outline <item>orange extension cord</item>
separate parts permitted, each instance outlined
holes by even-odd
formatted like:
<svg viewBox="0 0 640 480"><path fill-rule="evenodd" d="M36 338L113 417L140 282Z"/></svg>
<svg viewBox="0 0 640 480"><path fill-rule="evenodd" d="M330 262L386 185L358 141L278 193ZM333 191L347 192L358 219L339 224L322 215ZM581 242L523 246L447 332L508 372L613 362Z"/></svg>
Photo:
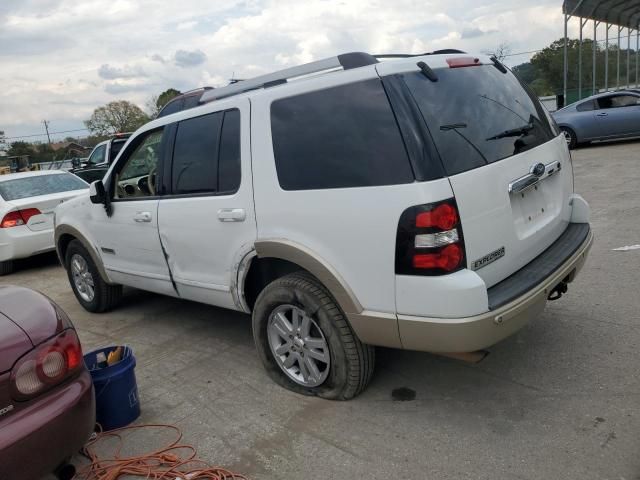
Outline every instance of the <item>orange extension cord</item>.
<svg viewBox="0 0 640 480"><path fill-rule="evenodd" d="M83 448L83 453L92 463L79 468L74 479L95 480L116 480L126 475L156 480L248 480L243 476L218 467L212 467L205 462L196 458L197 452L193 446L185 444L180 444L182 433L179 428L171 425L161 425L150 424L130 426L99 433ZM149 428L174 430L176 436L175 440L160 449L145 454L122 458L121 453L124 443L121 433ZM118 442L112 458L100 458L94 451L95 445L108 438L115 438Z"/></svg>

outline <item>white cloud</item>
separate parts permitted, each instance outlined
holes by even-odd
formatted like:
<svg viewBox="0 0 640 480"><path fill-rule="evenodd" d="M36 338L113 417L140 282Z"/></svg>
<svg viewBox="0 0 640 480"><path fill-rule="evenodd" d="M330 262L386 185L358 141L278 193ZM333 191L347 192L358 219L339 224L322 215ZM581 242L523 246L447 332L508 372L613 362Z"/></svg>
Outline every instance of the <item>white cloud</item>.
<svg viewBox="0 0 640 480"><path fill-rule="evenodd" d="M468 51L490 50L506 40L514 52L537 49L562 36L562 16L559 1L541 0L533 6L526 0L479 2L472 0L256 0L213 0L203 4L201 0L182 0L178 2L158 2L154 0L1 0L0 17L0 130L5 130L8 136L38 132L43 118L49 119L53 125L81 125L94 108L112 100L127 99L142 106L150 96L171 87L184 90L205 85L221 85L231 78L246 78L275 69L350 51L377 53L403 52L418 53L443 48L458 48ZM527 56L513 58L517 62L526 60Z"/></svg>

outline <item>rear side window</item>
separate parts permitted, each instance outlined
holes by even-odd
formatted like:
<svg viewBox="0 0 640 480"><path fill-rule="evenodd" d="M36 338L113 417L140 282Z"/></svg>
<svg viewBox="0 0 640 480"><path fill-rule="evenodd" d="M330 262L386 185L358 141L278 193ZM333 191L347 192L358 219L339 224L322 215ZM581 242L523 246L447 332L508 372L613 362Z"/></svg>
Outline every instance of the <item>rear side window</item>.
<svg viewBox="0 0 640 480"><path fill-rule="evenodd" d="M0 182L0 197L6 201L17 200L30 197L84 189L88 188L88 184L76 176L68 173L62 174L38 175L24 177Z"/></svg>
<svg viewBox="0 0 640 480"><path fill-rule="evenodd" d="M125 144L126 143L126 139L123 139L119 140L112 140L109 155L109 163L112 163L115 159L122 148Z"/></svg>
<svg viewBox="0 0 640 480"><path fill-rule="evenodd" d="M358 187L409 183L415 180L403 141L390 105L380 80L373 79L278 100L271 105L271 116L273 147L279 183L284 190L297 190Z"/></svg>
<svg viewBox="0 0 640 480"><path fill-rule="evenodd" d="M592 100L590 100L577 105L576 110L579 111L590 111L594 110L594 104Z"/></svg>
<svg viewBox="0 0 640 480"><path fill-rule="evenodd" d="M425 120L448 175L453 175L489 164L529 150L546 142L555 137L544 109L535 96L527 90L511 72L504 74L492 66L484 66L437 70L438 82L432 82L419 72L408 73L403 76Z"/></svg>
<svg viewBox="0 0 640 480"><path fill-rule="evenodd" d="M240 180L240 115L238 110L231 110L223 112L218 112L178 122L173 154L172 173L172 194L211 193L233 193L239 188Z"/></svg>

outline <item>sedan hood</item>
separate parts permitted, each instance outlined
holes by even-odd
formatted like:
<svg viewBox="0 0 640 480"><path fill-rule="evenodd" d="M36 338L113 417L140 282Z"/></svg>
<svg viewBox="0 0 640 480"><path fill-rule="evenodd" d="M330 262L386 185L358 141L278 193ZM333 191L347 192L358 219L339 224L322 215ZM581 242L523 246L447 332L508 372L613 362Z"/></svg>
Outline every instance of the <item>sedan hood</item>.
<svg viewBox="0 0 640 480"><path fill-rule="evenodd" d="M44 295L26 288L13 286L0 286L0 313L10 320L26 334L34 346L48 339L68 326L66 316L57 312L58 307ZM4 331L0 328L0 338L4 338Z"/></svg>
<svg viewBox="0 0 640 480"><path fill-rule="evenodd" d="M12 367L16 360L33 348L33 345L25 332L5 316L0 313L0 374L9 371Z"/></svg>

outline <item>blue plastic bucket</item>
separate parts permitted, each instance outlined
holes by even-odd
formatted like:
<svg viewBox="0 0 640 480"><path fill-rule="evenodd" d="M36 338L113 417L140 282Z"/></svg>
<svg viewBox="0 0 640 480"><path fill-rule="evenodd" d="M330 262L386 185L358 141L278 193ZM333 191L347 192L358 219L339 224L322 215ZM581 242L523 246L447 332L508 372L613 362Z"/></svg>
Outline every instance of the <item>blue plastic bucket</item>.
<svg viewBox="0 0 640 480"><path fill-rule="evenodd" d="M131 348L124 346L121 360L113 365L99 368L96 356L102 351L107 358L109 353L118 347L113 346L96 350L84 355L84 361L91 374L95 390L96 400L96 420L102 427L104 431L110 430L126 426L140 416L140 409L135 372L136 361Z"/></svg>

